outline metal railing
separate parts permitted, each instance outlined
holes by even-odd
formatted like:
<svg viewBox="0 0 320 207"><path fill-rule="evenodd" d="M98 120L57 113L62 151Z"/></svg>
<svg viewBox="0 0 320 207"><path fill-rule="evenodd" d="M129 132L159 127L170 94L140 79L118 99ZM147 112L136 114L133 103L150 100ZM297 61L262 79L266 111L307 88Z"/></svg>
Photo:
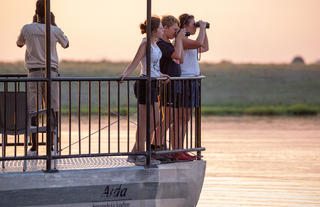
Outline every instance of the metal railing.
<svg viewBox="0 0 320 207"><path fill-rule="evenodd" d="M51 132L56 135L52 142L47 142L44 133L49 133L46 126L46 113L41 113L47 109L37 106L35 111L28 110L28 84L36 83L38 95L38 86L46 83L46 78L27 78L23 75L15 74L11 75L7 74L0 76L0 111L1 154L0 160L4 168L4 162L10 160L21 160L40 159L51 160L83 157L145 155L170 154L180 152L197 152L197 159L201 159L201 151L205 150L201 144L201 80L205 77L201 76L190 78L171 78L169 84L163 84L163 79L152 80L156 83L159 96L159 105L152 104L149 116L154 117L159 117L159 123L156 123L156 119L150 119L154 127L149 140L145 140L145 149L140 151L132 150L135 143L139 149L140 130L146 123L141 122L141 114L148 115L148 113L143 113L133 93L133 83L142 84L147 78L126 78L124 83L120 83L119 78L59 77L50 79L58 84L59 96L59 112L54 119L57 123L56 127L51 126ZM37 134L36 142L37 156L28 156L28 148L31 144L30 133ZM29 119L33 116L37 117L37 126L32 126ZM137 90L137 97L142 92ZM46 149L54 149L53 153ZM38 96L36 103L39 103Z"/></svg>

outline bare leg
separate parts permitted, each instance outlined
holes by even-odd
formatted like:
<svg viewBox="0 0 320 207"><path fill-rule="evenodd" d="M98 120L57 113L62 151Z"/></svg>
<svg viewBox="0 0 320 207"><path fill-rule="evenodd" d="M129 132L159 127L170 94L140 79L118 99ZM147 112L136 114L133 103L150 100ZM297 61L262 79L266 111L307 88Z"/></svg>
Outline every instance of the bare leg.
<svg viewBox="0 0 320 207"><path fill-rule="evenodd" d="M181 148L183 147L184 139L185 136L187 132L187 127L189 120L190 122L191 113L191 109L188 107L184 107L180 109L179 120L183 120L180 123L180 128L179 133L180 143L179 147Z"/></svg>
<svg viewBox="0 0 320 207"><path fill-rule="evenodd" d="M136 134L136 143L138 143L139 144L135 144L136 148L136 151L140 152L144 152L145 151L146 133L146 122L147 124L146 115L146 105L140 104L139 105L139 124L138 122L139 128L139 138L138 135L138 131ZM150 137L151 139L153 134L154 128L154 126L153 113L150 114ZM156 125L159 125L160 121L159 120L159 111L157 110L158 106L158 103L155 103L156 113L155 113L157 118L156 121ZM151 111L152 112L153 108L153 106L149 106Z"/></svg>
<svg viewBox="0 0 320 207"><path fill-rule="evenodd" d="M165 120L162 123L162 139L164 144L165 142L165 135L168 129L169 129L169 135L170 143L173 149L177 149L179 148L178 143L178 138L179 136L178 129L182 127L178 127L179 122L179 118L178 109L174 109L171 107L167 107L166 110ZM175 113L174 115L172 114ZM175 117L175 121L174 119Z"/></svg>

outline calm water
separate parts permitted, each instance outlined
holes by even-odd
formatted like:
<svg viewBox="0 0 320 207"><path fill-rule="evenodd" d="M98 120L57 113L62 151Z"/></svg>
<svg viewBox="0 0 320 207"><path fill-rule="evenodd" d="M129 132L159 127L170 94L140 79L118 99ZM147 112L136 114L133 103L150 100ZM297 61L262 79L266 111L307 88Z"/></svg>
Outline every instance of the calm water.
<svg viewBox="0 0 320 207"><path fill-rule="evenodd" d="M208 150L203 154L207 162L207 167L206 176L198 207L269 206L279 207L283 206L320 207L320 117L306 118L274 118L240 117L203 118L203 137L204 145Z"/></svg>
<svg viewBox="0 0 320 207"><path fill-rule="evenodd" d="M285 206L296 207L320 207L320 116L316 117L304 118L275 117L271 118L251 117L216 117L202 118L202 132L203 146L207 149L203 154L207 164L206 176L198 207L214 207L265 206L281 207ZM62 137L66 137L62 141L63 154L68 154L69 136L67 117L63 117ZM124 138L121 141L121 151L126 151L126 120L122 120L121 127L121 133ZM77 117L72 118L72 144L78 140ZM85 137L88 133L88 120L86 116L82 120L83 124L81 137ZM92 139L92 147L96 152L98 148L98 134L93 134ZM131 137L130 146L134 144L135 125L132 124L130 130ZM82 152L86 154L88 147L88 139L83 139L82 144ZM117 125L113 124L111 128L111 137L117 137ZM112 150L117 151L117 141L115 138L112 142ZM102 150L108 150L105 136L102 143ZM78 153L78 142L71 149L72 153ZM95 118L92 127L92 133L98 129ZM45 154L45 149L43 145L40 149L40 154ZM18 148L18 154L23 154L23 148ZM7 152L13 156L13 148ZM108 122L104 118L102 126ZM106 129L102 134L106 136Z"/></svg>

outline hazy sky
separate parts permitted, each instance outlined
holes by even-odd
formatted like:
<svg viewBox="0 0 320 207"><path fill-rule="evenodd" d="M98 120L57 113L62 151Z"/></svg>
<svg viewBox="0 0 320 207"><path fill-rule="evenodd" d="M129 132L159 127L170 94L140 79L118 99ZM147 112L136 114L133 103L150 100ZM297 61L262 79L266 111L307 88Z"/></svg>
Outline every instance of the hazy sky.
<svg viewBox="0 0 320 207"><path fill-rule="evenodd" d="M177 16L186 12L195 15L196 19L202 19L210 22L212 26L208 32L210 51L202 55L202 61L213 62L218 62L222 60L230 60L234 62L277 63L290 62L294 55L302 55L309 64L320 59L320 0L153 0L152 7L152 13L157 15L170 14ZM70 48L64 50L59 47L59 59L86 60L99 60L104 59L116 61L121 60L131 60L135 54L142 37L138 25L146 18L146 0L52 0L52 10L56 16L56 22L70 39ZM15 43L21 28L24 24L31 22L34 13L36 0L0 0L0 26L1 30L0 37L0 61L6 61L23 60L25 49L18 48Z"/></svg>

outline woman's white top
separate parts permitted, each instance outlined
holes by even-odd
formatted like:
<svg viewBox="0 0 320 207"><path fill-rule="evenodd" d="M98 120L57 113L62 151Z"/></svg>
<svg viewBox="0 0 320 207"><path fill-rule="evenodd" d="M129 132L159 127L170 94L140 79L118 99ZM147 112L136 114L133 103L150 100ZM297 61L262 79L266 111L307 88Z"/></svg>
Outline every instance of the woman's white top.
<svg viewBox="0 0 320 207"><path fill-rule="evenodd" d="M199 76L200 74L200 70L198 61L197 56L197 49L186 49L188 50L184 50L184 63L180 65L181 69L181 76L188 76L186 77Z"/></svg>
<svg viewBox="0 0 320 207"><path fill-rule="evenodd" d="M155 46L154 47L151 43L151 77L160 77L160 60L162 56L162 53L160 49L157 45ZM147 75L146 68L146 55L142 58L141 62L142 66L142 72L141 70L142 75ZM142 44L147 41L146 40L144 37L141 44Z"/></svg>

